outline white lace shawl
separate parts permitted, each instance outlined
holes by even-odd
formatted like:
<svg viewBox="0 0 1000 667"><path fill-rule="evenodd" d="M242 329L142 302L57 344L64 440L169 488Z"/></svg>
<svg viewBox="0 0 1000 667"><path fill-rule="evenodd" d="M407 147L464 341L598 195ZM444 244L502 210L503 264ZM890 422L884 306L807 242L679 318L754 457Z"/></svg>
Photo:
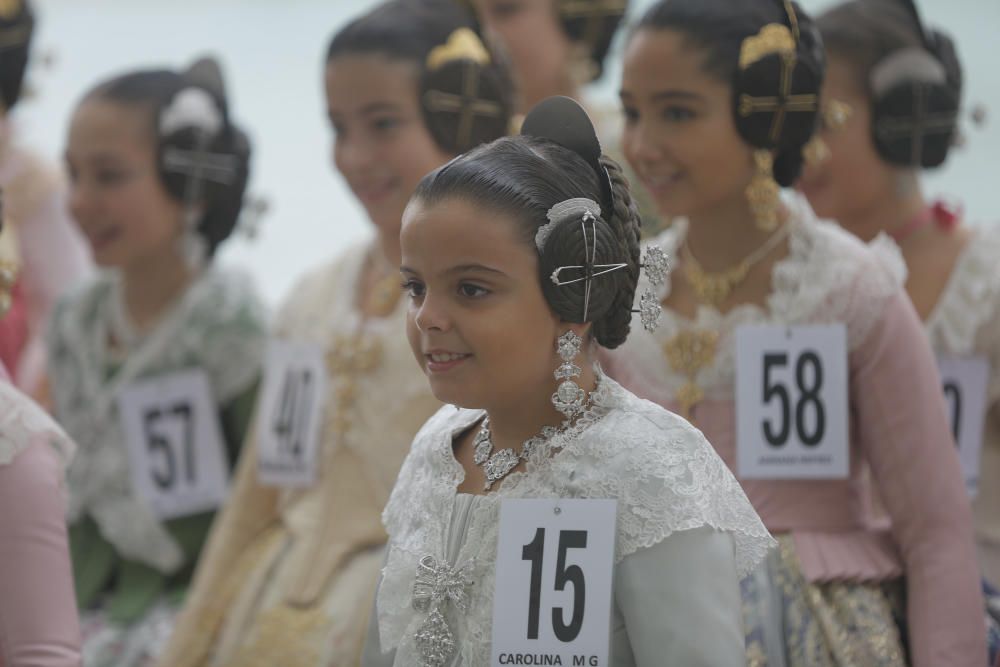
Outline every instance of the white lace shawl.
<svg viewBox="0 0 1000 667"><path fill-rule="evenodd" d="M162 572L171 573L183 564L183 552L145 503L133 494L126 449L117 412L117 394L123 386L140 379L192 367L205 369L217 404L223 406L249 388L258 376L265 340L265 314L247 275L208 268L149 334L135 342L116 371L107 347L110 310L117 277L111 273L103 274L62 301L57 307L49 331L49 355L52 392L57 418L80 447L80 453L68 470L69 504L68 513L71 523L88 513L97 523L102 535L124 556L147 564Z"/></svg>
<svg viewBox="0 0 1000 667"><path fill-rule="evenodd" d="M943 292L925 324L933 348L938 355L955 356L983 356L990 361L992 368L989 392L991 405L1000 399L1000 226L978 228L959 258Z"/></svg>
<svg viewBox="0 0 1000 667"><path fill-rule="evenodd" d="M636 314L631 328L638 334L631 336L619 354L644 368L643 374L655 379L673 396L689 379L671 367L663 351L665 343L684 330L712 330L719 334L717 353L713 362L698 373L697 382L708 398L731 399L735 385L735 330L743 325L795 325L844 323L847 328L848 347L852 350L861 345L881 316L884 303L902 289L907 269L899 250L888 237L881 236L867 246L835 224L815 219L807 204L797 196L788 200L790 214L789 254L774 265L772 273L772 289L764 308L754 304L740 305L723 314L713 307L700 305L694 318L689 319L665 307L659 328L653 335L646 335ZM675 256L686 235L688 221L679 219L651 242L658 245L671 257ZM670 295L670 277L659 290L661 300ZM643 276L638 294L647 286Z"/></svg>
<svg viewBox="0 0 1000 667"><path fill-rule="evenodd" d="M64 466L69 464L75 450L74 444L59 425L39 406L9 383L4 373L0 370L0 465L10 464L17 455L33 442L40 438L49 443L58 454Z"/></svg>
<svg viewBox="0 0 1000 667"><path fill-rule="evenodd" d="M733 534L736 564L740 577L762 560L774 542L731 473L699 431L679 417L650 402L639 399L605 376L593 396L594 408L581 422L552 442L557 451L550 458L538 453L527 462L527 471L510 474L497 491L480 499L475 508L454 568L471 562L473 581L468 611L454 620L462 665L489 665L499 508L503 498L614 498L618 500L616 563L642 548L657 544L674 532L707 526ZM413 636L427 615L412 608L412 592L418 560L429 554L446 563L446 541L456 490L465 473L452 454L453 436L477 422L483 412L444 407L418 433L382 518L390 536L390 547L377 598L379 633L382 652L396 648L396 667L419 665Z"/></svg>

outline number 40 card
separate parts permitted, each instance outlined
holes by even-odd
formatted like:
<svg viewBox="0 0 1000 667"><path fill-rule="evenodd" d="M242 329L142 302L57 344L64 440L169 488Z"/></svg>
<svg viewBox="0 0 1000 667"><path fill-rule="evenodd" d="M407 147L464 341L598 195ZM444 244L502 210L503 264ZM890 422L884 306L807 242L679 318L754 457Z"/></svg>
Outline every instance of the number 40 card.
<svg viewBox="0 0 1000 667"><path fill-rule="evenodd" d="M322 348L310 343L274 339L269 342L258 410L257 430L258 460L258 479L264 484L285 487L307 487L316 480L319 454L318 441L327 387L327 382Z"/></svg>
<svg viewBox="0 0 1000 667"><path fill-rule="evenodd" d="M597 667L608 667L617 500L555 499L509 499L502 502L500 513L494 606L491 665L555 665Z"/></svg>

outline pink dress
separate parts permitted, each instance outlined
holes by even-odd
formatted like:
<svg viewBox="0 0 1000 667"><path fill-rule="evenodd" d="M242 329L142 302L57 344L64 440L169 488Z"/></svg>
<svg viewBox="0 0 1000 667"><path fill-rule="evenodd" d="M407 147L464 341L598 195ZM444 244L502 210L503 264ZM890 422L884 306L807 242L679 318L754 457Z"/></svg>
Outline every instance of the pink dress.
<svg viewBox="0 0 1000 667"><path fill-rule="evenodd" d="M77 667L81 664L79 627L68 550L65 517L66 503L63 476L64 465L73 452L73 445L58 426L37 406L11 386L5 369L0 364L0 667Z"/></svg>
<svg viewBox="0 0 1000 667"><path fill-rule="evenodd" d="M775 266L767 306L742 305L724 314L703 305L692 320L665 309L664 322L653 337L636 330L625 347L605 360L609 373L637 394L675 410L691 375L674 368L664 352L680 332L711 331L717 335L716 353L692 375L704 398L693 407L691 417L730 468L736 471L735 330L743 324L846 324L848 344L850 469L848 479L812 481L778 480L740 480L769 531L788 540L788 552L806 586L836 582L882 584L904 578L910 658L916 667L983 665L986 661L986 644L970 509L939 390L936 365L918 319L902 288L902 259L889 248L870 250L835 226L815 221L800 207L795 208L789 255ZM672 257L682 241L687 222L680 221L655 241ZM880 495L889 515L874 509L873 498Z"/></svg>

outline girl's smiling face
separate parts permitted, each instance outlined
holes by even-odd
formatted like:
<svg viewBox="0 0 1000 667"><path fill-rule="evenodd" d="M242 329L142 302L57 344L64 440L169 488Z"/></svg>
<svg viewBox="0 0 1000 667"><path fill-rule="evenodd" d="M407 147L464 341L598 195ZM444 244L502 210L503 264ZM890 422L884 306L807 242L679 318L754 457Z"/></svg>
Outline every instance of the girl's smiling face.
<svg viewBox="0 0 1000 667"><path fill-rule="evenodd" d="M142 265L162 253L179 253L177 241L183 228L183 212L181 203L170 196L160 178L156 161L156 149L152 124L152 110L143 106L128 106L96 97L84 100L74 113L70 126L65 156L71 184L69 203L71 213L89 243L94 260L100 266L123 268Z"/></svg>
<svg viewBox="0 0 1000 667"><path fill-rule="evenodd" d="M703 51L690 45L682 33L669 29L643 28L634 34L626 48L620 96L625 119L622 143L625 155L663 214L669 216L694 216L744 199L744 191L753 174L752 149L739 135L732 114L732 90L730 84L705 71Z"/></svg>
<svg viewBox="0 0 1000 667"><path fill-rule="evenodd" d="M426 126L419 103L418 70L414 64L379 54L359 54L334 57L326 66L325 79L328 115L335 134L333 152L335 165L376 226L388 237L398 237L402 213L420 178L452 158L436 144Z"/></svg>
<svg viewBox="0 0 1000 667"><path fill-rule="evenodd" d="M555 386L552 373L559 361L553 343L566 328L545 301L539 282L539 264L535 248L521 236L518 222L508 215L478 208L462 198L448 198L428 205L416 198L404 212L401 239L403 281L411 299L407 319L407 334L416 359L429 378L432 391L439 400L464 407L485 408L514 405L524 397L525 388Z"/></svg>

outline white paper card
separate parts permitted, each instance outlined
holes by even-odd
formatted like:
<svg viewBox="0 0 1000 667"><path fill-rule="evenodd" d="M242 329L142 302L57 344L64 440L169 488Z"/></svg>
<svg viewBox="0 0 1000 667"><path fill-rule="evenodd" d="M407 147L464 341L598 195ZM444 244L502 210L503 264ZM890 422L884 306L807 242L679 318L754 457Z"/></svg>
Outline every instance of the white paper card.
<svg viewBox="0 0 1000 667"><path fill-rule="evenodd" d="M491 665L553 664L608 667L617 500L551 499L509 499L501 502L494 605Z"/></svg>
<svg viewBox="0 0 1000 667"><path fill-rule="evenodd" d="M958 447L963 474L968 492L971 496L975 495L978 487L980 460L983 441L983 434L988 402L988 387L991 368L989 361L981 357L938 358L938 363L950 426Z"/></svg>
<svg viewBox="0 0 1000 667"><path fill-rule="evenodd" d="M747 479L839 479L848 477L849 464L847 343L845 326L839 324L800 326L743 326L736 331L737 372L736 385L737 430L737 468L739 477Z"/></svg>
<svg viewBox="0 0 1000 667"><path fill-rule="evenodd" d="M124 387L118 397L119 413L128 450L133 487L138 496L144 499L159 518L166 520L216 509L226 499L229 467L216 404L205 372L199 369L182 371L140 381Z"/></svg>
<svg viewBox="0 0 1000 667"><path fill-rule="evenodd" d="M258 478L263 484L287 487L304 487L312 485L318 476L320 431L327 388L327 381L322 348L315 344L282 340L271 340L267 350L264 379L258 411L256 430L258 450Z"/></svg>

